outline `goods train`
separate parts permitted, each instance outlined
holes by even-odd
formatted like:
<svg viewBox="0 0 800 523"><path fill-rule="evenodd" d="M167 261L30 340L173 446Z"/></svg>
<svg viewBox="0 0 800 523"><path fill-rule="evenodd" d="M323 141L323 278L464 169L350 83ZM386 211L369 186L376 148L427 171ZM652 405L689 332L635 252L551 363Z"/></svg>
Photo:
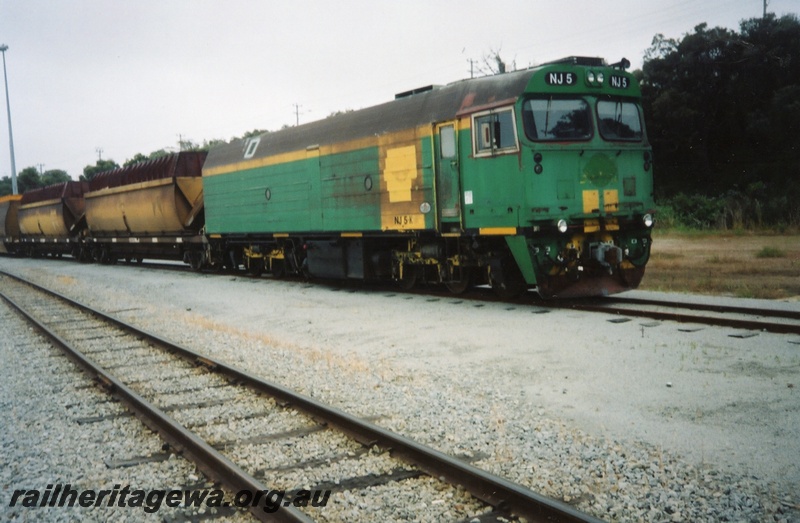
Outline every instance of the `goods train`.
<svg viewBox="0 0 800 523"><path fill-rule="evenodd" d="M444 284L456 294L473 285L489 284L505 296L533 288L546 297L602 295L638 287L650 254L653 211L652 153L645 134L638 83L627 70L627 60L610 66L598 58L572 57L524 70L407 91L388 103L213 147L209 152L184 152L99 174L89 182L70 182L0 199L0 223L6 251L34 256L69 254L81 260L108 263L155 258L181 259L195 269L214 268L245 269L255 276L267 271L276 277L292 274L338 279L394 280L407 289L419 282Z"/></svg>

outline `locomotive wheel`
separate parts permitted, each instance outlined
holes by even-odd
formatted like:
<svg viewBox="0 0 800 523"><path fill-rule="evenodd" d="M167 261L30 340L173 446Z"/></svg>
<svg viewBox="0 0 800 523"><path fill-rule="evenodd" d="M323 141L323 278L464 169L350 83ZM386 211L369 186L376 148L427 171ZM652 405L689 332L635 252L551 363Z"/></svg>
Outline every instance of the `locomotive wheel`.
<svg viewBox="0 0 800 523"><path fill-rule="evenodd" d="M418 277L418 271L416 267L406 267L403 273L403 277L397 281L400 288L406 291L413 289L415 287Z"/></svg>
<svg viewBox="0 0 800 523"><path fill-rule="evenodd" d="M258 258L249 260L248 268L248 272L251 276L258 277L263 273L264 266L263 259Z"/></svg>
<svg viewBox="0 0 800 523"><path fill-rule="evenodd" d="M458 280L454 279L445 283L446 286L451 293L457 295L464 293L470 286L472 278L471 275L472 270L466 269L456 269L455 272L461 277Z"/></svg>
<svg viewBox="0 0 800 523"><path fill-rule="evenodd" d="M271 273L275 279L283 279L286 275L286 268L284 260L272 260L271 267Z"/></svg>

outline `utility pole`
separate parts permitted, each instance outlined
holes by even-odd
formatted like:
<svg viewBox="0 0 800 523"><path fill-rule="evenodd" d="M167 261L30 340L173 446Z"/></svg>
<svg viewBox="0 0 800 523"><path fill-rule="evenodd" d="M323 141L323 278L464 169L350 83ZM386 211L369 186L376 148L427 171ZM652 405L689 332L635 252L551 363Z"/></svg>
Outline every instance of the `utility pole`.
<svg viewBox="0 0 800 523"><path fill-rule="evenodd" d="M763 13L762 18L766 18L767 13L767 9L769 2L769 0L763 0Z"/></svg>
<svg viewBox="0 0 800 523"><path fill-rule="evenodd" d="M44 164L39 163L39 164L36 165L39 167L40 176L43 176L43 170Z"/></svg>
<svg viewBox="0 0 800 523"><path fill-rule="evenodd" d="M471 59L468 59L468 61L470 65L470 79L474 79L474 68L475 60Z"/></svg>
<svg viewBox="0 0 800 523"><path fill-rule="evenodd" d="M96 151L98 154L98 162L102 160L102 155L103 149L98 147L97 149L96 147Z"/></svg>
<svg viewBox="0 0 800 523"><path fill-rule="evenodd" d="M292 105L295 109L296 121L296 126L299 126L299 109L300 105L296 103Z"/></svg>
<svg viewBox="0 0 800 523"><path fill-rule="evenodd" d="M4 76L8 123L10 150L11 168L12 190L12 194L18 194L18 190L14 150L11 117L8 86L5 57L5 53L8 49L8 45L2 44L0 46L0 51L3 55L3 68Z"/></svg>

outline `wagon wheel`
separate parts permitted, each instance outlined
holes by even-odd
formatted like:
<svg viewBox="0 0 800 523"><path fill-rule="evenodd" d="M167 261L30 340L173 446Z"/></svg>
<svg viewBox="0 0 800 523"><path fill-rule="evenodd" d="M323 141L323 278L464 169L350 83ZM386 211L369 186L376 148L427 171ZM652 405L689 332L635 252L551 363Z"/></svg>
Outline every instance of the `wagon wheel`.
<svg viewBox="0 0 800 523"><path fill-rule="evenodd" d="M105 265L109 265L112 264L112 257L110 251L110 249L106 247L103 247L101 251L100 257L100 263Z"/></svg>
<svg viewBox="0 0 800 523"><path fill-rule="evenodd" d="M197 271L201 271L203 264L203 254L200 252L189 252L189 264L192 270Z"/></svg>
<svg viewBox="0 0 800 523"><path fill-rule="evenodd" d="M463 293L471 286L472 280L472 270L468 268L454 268L453 278L449 281L444 283L451 293L458 295Z"/></svg>

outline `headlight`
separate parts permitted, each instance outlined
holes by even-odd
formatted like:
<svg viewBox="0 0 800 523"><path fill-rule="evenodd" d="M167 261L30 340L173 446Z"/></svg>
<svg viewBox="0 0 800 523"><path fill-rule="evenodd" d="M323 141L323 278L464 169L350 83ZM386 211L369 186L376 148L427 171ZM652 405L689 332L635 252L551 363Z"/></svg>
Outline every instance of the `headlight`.
<svg viewBox="0 0 800 523"><path fill-rule="evenodd" d="M597 81L602 84L604 80L604 76L603 73L598 73L597 76Z"/></svg>
<svg viewBox="0 0 800 523"><path fill-rule="evenodd" d="M595 77L594 73L590 71L587 75L587 78L590 83L594 83L595 81Z"/></svg>
<svg viewBox="0 0 800 523"><path fill-rule="evenodd" d="M560 219L557 224L558 230L562 233L566 233L568 229L568 225L566 220L562 219Z"/></svg>
<svg viewBox="0 0 800 523"><path fill-rule="evenodd" d="M648 213L643 216L642 221L643 219L643 224L648 228L652 227L654 222L653 216L652 215Z"/></svg>

